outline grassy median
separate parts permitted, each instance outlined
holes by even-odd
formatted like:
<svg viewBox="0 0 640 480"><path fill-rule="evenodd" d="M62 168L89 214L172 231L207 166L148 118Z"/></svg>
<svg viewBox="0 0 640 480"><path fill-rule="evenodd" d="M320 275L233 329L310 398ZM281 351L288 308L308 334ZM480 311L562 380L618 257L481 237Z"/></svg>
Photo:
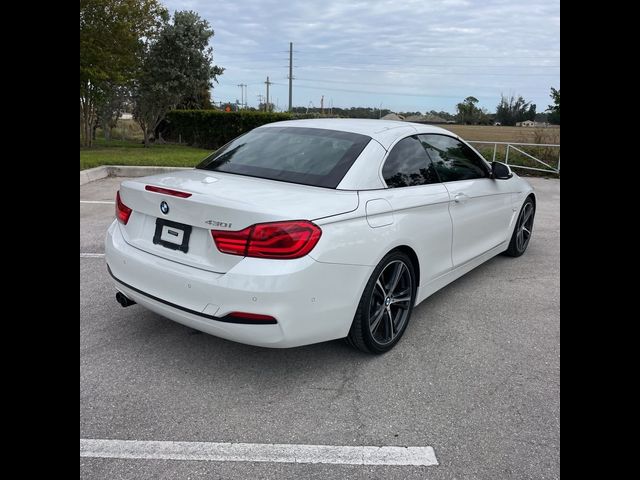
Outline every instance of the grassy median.
<svg viewBox="0 0 640 480"><path fill-rule="evenodd" d="M206 157L212 151L203 149L173 144L157 144L145 149L139 141L113 140L106 142L102 139L98 138L92 148L80 148L80 170L91 168L103 165L163 166L193 167Z"/></svg>

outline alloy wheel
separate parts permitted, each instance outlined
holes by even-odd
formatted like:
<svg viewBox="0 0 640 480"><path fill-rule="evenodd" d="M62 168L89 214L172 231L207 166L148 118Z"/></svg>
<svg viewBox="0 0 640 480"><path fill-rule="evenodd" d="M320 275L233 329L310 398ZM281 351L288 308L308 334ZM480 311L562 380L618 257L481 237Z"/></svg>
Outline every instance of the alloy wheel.
<svg viewBox="0 0 640 480"><path fill-rule="evenodd" d="M516 229L516 247L519 252L524 252L530 240L533 228L534 212L534 208L532 202L527 202L521 212Z"/></svg>
<svg viewBox="0 0 640 480"><path fill-rule="evenodd" d="M385 266L375 283L369 309L369 330L374 340L381 345L386 345L392 342L402 331L408 319L413 298L413 287L411 274L406 264L400 260L394 260Z"/></svg>

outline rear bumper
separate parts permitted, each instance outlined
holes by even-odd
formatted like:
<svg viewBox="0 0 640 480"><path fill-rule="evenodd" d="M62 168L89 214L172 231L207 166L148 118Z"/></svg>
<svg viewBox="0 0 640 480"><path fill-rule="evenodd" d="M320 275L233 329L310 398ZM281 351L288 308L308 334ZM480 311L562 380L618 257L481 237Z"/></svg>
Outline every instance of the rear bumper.
<svg viewBox="0 0 640 480"><path fill-rule="evenodd" d="M361 294L374 267L323 263L314 260L308 256L294 260L273 260L244 258L225 274L211 272L188 266L147 253L127 244L122 236L119 223L115 220L108 230L105 242L106 260L116 288L137 303L161 315L195 329L227 339L257 346L287 348L345 337L348 334ZM270 315L277 319L277 324L248 324L230 323L225 315L235 311Z"/></svg>

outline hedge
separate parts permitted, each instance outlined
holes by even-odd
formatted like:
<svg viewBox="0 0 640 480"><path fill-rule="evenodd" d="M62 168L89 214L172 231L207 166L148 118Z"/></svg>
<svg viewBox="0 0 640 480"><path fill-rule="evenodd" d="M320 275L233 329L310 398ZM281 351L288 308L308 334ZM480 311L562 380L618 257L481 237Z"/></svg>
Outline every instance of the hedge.
<svg viewBox="0 0 640 480"><path fill-rule="evenodd" d="M245 111L237 112L226 112L215 110L173 110L168 113L162 131L163 138L170 141L181 141L200 148L216 149L238 136L256 127L273 122L292 119L291 115L287 113L274 113Z"/></svg>

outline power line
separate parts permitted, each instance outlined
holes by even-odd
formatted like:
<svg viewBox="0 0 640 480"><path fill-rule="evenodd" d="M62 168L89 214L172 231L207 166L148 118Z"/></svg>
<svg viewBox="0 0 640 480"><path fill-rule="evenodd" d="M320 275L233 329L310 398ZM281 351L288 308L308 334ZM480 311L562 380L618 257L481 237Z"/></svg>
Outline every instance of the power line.
<svg viewBox="0 0 640 480"><path fill-rule="evenodd" d="M561 57L555 55L535 56L511 54L505 55L455 55L451 54L437 55L426 54L425 56L415 52L403 54L377 54L357 52L338 52L331 50L314 51L302 50L293 50L293 53L308 55L326 55L331 57L340 56L356 56L360 58L366 58L371 57L396 59L401 58L419 59L442 58L487 59L499 59L508 60L517 58L520 59L558 59ZM261 51L251 51L237 52L229 51L224 53L224 55L231 56L274 55L279 55L289 53L289 50L263 50Z"/></svg>
<svg viewBox="0 0 640 480"><path fill-rule="evenodd" d="M375 66L393 66L426 67L451 67L474 68L560 68L560 65L541 65L533 64L511 65L493 65L483 64L479 65L463 64L419 64L411 62L408 65L404 63L382 63L360 62L350 62L342 65L346 65L350 66L354 65ZM341 66L339 62L332 62L334 65Z"/></svg>
<svg viewBox="0 0 640 480"><path fill-rule="evenodd" d="M322 87L303 85L298 84L298 88L310 89L315 90L326 91L324 90L352 93L379 95L406 96L409 97L443 98L460 98L460 95L449 95L427 94L410 93L404 92L363 90L347 89ZM272 82L271 84L283 86L286 84L283 84ZM480 95L479 97L484 97Z"/></svg>
<svg viewBox="0 0 640 480"><path fill-rule="evenodd" d="M381 94L394 95L406 96L425 97L436 97L455 98L459 98L459 95L454 96L452 95L437 95L417 94L398 92L373 91L369 91L349 89L332 88L324 87L318 87L303 85L298 85L298 88L305 88L305 89L338 91L343 92L352 93L373 94L377 95ZM278 83L272 82L273 85L285 86L285 84Z"/></svg>
<svg viewBox="0 0 640 480"><path fill-rule="evenodd" d="M332 57L336 55L348 55L361 57L372 57L395 58L401 57L416 58L465 58L506 59L515 58L538 59L551 59L549 58L559 59L561 56L540 56L508 55L492 55L488 56L480 55L422 55L418 53L396 54L381 54L359 53L339 52L329 51L315 52L295 51L298 53L327 54Z"/></svg>
<svg viewBox="0 0 640 480"><path fill-rule="evenodd" d="M560 65L524 64L469 64L471 63L461 64L433 63L426 64L414 63L413 61L405 62L374 62L366 61L360 62L344 61L336 61L336 59L331 59L331 64L335 66L356 66L360 65L367 66L391 66L414 67L448 67L475 68L553 68L560 68ZM271 64L279 59L255 59L250 62L251 66L257 63L266 63ZM306 59L306 63L313 68L315 68L312 59ZM285 69L288 65L280 65L278 66ZM300 67L299 64L296 68Z"/></svg>
<svg viewBox="0 0 640 480"><path fill-rule="evenodd" d="M557 73L550 74L542 73L489 73L475 72L471 74L464 72L420 72L415 75L435 75L454 76L459 75L466 76L470 75L479 76L513 76L517 77L524 76L557 76ZM396 73L405 74L409 73L407 69L403 70L386 70L374 69L352 68L329 67L325 66L319 66L315 67L309 67L312 68L322 70L337 70L335 69L347 70L357 72L356 71L386 73Z"/></svg>

